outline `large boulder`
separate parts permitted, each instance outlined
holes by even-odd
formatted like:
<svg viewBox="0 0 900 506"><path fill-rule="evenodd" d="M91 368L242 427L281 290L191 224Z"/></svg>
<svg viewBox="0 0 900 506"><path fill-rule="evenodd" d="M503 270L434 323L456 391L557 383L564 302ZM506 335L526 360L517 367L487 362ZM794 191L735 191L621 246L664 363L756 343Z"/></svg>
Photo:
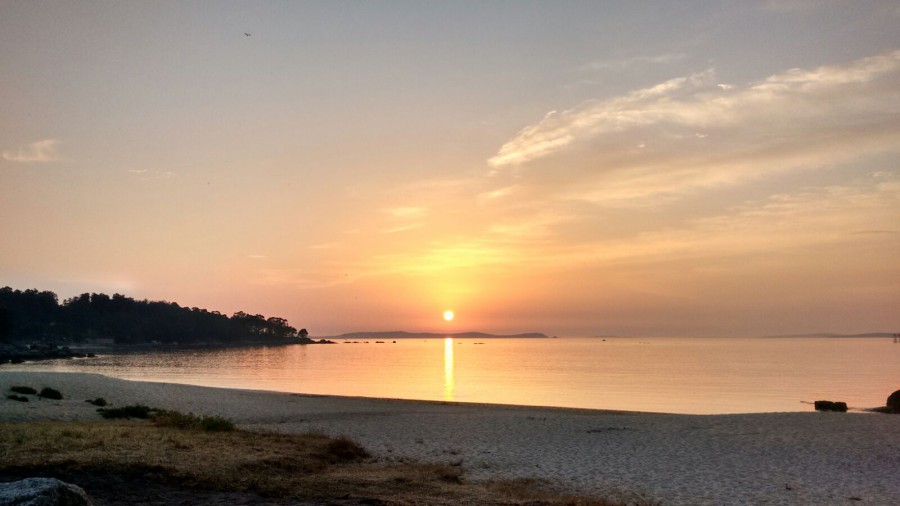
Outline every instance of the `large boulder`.
<svg viewBox="0 0 900 506"><path fill-rule="evenodd" d="M29 478L14 482L0 483L0 506L92 506L91 502L84 490L75 485L69 484L53 478Z"/></svg>
<svg viewBox="0 0 900 506"><path fill-rule="evenodd" d="M891 413L900 414L900 390L899 390L892 393L888 398L886 404L888 412Z"/></svg>
<svg viewBox="0 0 900 506"><path fill-rule="evenodd" d="M823 400L819 400L814 402L814 406L817 411L828 411L847 412L848 408L846 402L836 402Z"/></svg>

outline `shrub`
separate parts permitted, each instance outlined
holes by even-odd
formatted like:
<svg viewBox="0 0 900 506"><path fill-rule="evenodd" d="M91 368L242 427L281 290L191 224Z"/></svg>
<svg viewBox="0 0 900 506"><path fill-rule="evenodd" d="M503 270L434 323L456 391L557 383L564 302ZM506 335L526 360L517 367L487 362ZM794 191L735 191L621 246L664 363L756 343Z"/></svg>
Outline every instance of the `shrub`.
<svg viewBox="0 0 900 506"><path fill-rule="evenodd" d="M354 441L344 436L340 436L330 441L325 448L326 457L333 462L350 462L355 460L367 458L369 454L367 451Z"/></svg>
<svg viewBox="0 0 900 506"><path fill-rule="evenodd" d="M156 410L152 417L152 421L156 426L163 427L172 427L182 429L187 429L195 427L199 424L199 420L194 414L185 414L177 411L165 410Z"/></svg>
<svg viewBox="0 0 900 506"><path fill-rule="evenodd" d="M226 432L235 430L234 424L231 420L218 416L207 416L199 417L191 413L186 414L175 411L165 410L158 410L153 417L153 423L158 426L165 427L173 427L181 429L197 429L209 432Z"/></svg>
<svg viewBox="0 0 900 506"><path fill-rule="evenodd" d="M109 419L136 418L145 419L149 417L153 409L147 406L138 404L136 405L129 405L118 408L98 408L97 411L103 418Z"/></svg>
<svg viewBox="0 0 900 506"><path fill-rule="evenodd" d="M204 431L211 432L229 432L235 430L235 426L233 422L226 418L218 416L211 416L207 417L203 417L200 422L200 426Z"/></svg>
<svg viewBox="0 0 900 506"><path fill-rule="evenodd" d="M39 394L39 397L56 400L61 400L63 397L60 391L49 387L43 387Z"/></svg>
<svg viewBox="0 0 900 506"><path fill-rule="evenodd" d="M22 402L29 402L29 400L27 397L13 394L10 394L6 397L9 399Z"/></svg>
<svg viewBox="0 0 900 506"><path fill-rule="evenodd" d="M107 406L107 402L104 398L100 397L100 398L86 400L85 402L86 402L99 407Z"/></svg>
<svg viewBox="0 0 900 506"><path fill-rule="evenodd" d="M21 394L28 394L33 395L39 393L34 388L26 386L13 386L9 389L13 392Z"/></svg>

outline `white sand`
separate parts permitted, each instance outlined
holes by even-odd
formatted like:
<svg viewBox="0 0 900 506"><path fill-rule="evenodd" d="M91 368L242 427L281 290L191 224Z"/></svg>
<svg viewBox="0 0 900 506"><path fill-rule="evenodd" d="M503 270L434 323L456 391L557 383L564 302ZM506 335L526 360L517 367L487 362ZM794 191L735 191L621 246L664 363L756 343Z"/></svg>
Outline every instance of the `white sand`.
<svg viewBox="0 0 900 506"><path fill-rule="evenodd" d="M319 431L348 435L382 458L461 463L470 479L535 476L553 480L571 490L625 499L642 497L659 500L668 505L793 504L900 504L900 416L875 414L789 413L708 416L640 414L579 410L459 404L287 394L128 381L81 373L0 372L0 421L99 419L94 407L83 400L102 396L114 405L141 403L156 407L231 418L244 427L289 432ZM11 385L50 386L64 392L63 401L42 400L23 403L5 399Z"/></svg>

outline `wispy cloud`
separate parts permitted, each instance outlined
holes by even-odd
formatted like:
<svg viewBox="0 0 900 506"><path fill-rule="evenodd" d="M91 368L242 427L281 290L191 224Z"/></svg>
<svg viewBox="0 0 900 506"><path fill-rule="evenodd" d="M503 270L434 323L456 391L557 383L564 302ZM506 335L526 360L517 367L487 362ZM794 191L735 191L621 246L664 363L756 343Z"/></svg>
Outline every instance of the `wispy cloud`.
<svg viewBox="0 0 900 506"><path fill-rule="evenodd" d="M865 235L896 242L897 231L869 228L896 213L900 195L900 181L889 179L823 187L812 187L748 202L724 210L718 214L688 221L680 225L645 231L636 229L622 237L587 236L561 241L550 233L552 227L578 218L548 213L519 222L499 223L491 226L480 236L450 243L435 242L419 251L379 259L406 270L423 271L515 264L519 269L528 266L536 269L571 265L621 266L626 265L653 265L660 262L691 261L706 258L723 258L783 253L787 251L806 252L812 257L819 248L837 245L858 246Z"/></svg>
<svg viewBox="0 0 900 506"><path fill-rule="evenodd" d="M24 163L45 163L49 162L60 161L61 158L58 152L59 141L54 139L46 139L31 143L23 147L13 150L3 151L2 156L5 160Z"/></svg>
<svg viewBox="0 0 900 506"><path fill-rule="evenodd" d="M741 271L743 259L779 258L784 251L794 258L815 258L820 251L848 251L863 242L882 254L898 236L884 219L897 214L900 197L896 169L885 162L900 148L900 51L840 65L808 70L792 69L751 83L722 86L713 70L673 79L614 98L589 102L567 111L552 112L508 141L491 161L492 171L458 181L423 181L373 201L392 205L368 216L360 234L368 238L365 249L346 248L341 260L353 265L358 279L395 275L449 280L466 277L473 286L520 273L591 271L599 280L640 271L642 290L655 290L652 274L672 280L674 275L663 272L675 265L699 269L714 262L717 269ZM384 238L375 234L405 232L416 227L423 230ZM828 175L827 183L818 181L816 170ZM716 283L712 273L705 282Z"/></svg>
<svg viewBox="0 0 900 506"><path fill-rule="evenodd" d="M423 216L427 213L427 209L423 207L395 207L387 210L387 212L394 217L403 219L414 218L419 218Z"/></svg>
<svg viewBox="0 0 900 506"><path fill-rule="evenodd" d="M591 62L582 66L579 70L592 72L601 71L620 71L626 69L651 65L667 65L672 64L684 59L686 55L682 53L668 53L664 54L647 56L638 56L627 58L615 59Z"/></svg>
<svg viewBox="0 0 900 506"><path fill-rule="evenodd" d="M824 7L830 4L838 3L845 0L766 0L762 3L762 7L767 10L782 11L794 11L805 10Z"/></svg>
<svg viewBox="0 0 900 506"><path fill-rule="evenodd" d="M129 169L127 172L139 178L143 181L150 181L164 179L169 179L174 177L175 173L171 171L166 171L146 169Z"/></svg>
<svg viewBox="0 0 900 506"><path fill-rule="evenodd" d="M900 50L843 64L808 70L792 69L749 84L720 86L713 70L668 81L607 100L591 101L564 112L550 112L542 121L526 127L502 146L488 162L493 171L515 169L543 182L541 172L567 178L568 197L610 202L636 202L698 189L732 185L779 171L824 166L866 154L896 150L900 142Z"/></svg>
<svg viewBox="0 0 900 506"><path fill-rule="evenodd" d="M327 250L339 248L341 244L337 242L327 242L323 243L316 244L309 246L309 249L316 250Z"/></svg>

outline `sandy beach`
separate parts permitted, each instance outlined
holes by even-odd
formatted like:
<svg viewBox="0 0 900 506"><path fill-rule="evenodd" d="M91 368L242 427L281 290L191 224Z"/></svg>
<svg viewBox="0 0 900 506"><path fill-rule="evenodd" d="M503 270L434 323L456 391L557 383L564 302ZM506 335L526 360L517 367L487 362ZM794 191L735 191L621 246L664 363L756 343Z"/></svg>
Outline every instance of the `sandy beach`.
<svg viewBox="0 0 900 506"><path fill-rule="evenodd" d="M895 504L900 502L900 416L834 413L786 413L727 415L674 415L428 402L304 395L119 380L98 375L74 373L0 372L0 422L101 419L93 406L83 401L101 396L113 405L140 404L198 414L226 416L247 429L297 433L312 431L351 436L380 458L461 463L468 479L539 477L557 482L570 490L627 500L641 498L657 500L667 505L694 504ZM5 398L12 385L56 388L64 394L64 400L34 400L25 404Z"/></svg>

